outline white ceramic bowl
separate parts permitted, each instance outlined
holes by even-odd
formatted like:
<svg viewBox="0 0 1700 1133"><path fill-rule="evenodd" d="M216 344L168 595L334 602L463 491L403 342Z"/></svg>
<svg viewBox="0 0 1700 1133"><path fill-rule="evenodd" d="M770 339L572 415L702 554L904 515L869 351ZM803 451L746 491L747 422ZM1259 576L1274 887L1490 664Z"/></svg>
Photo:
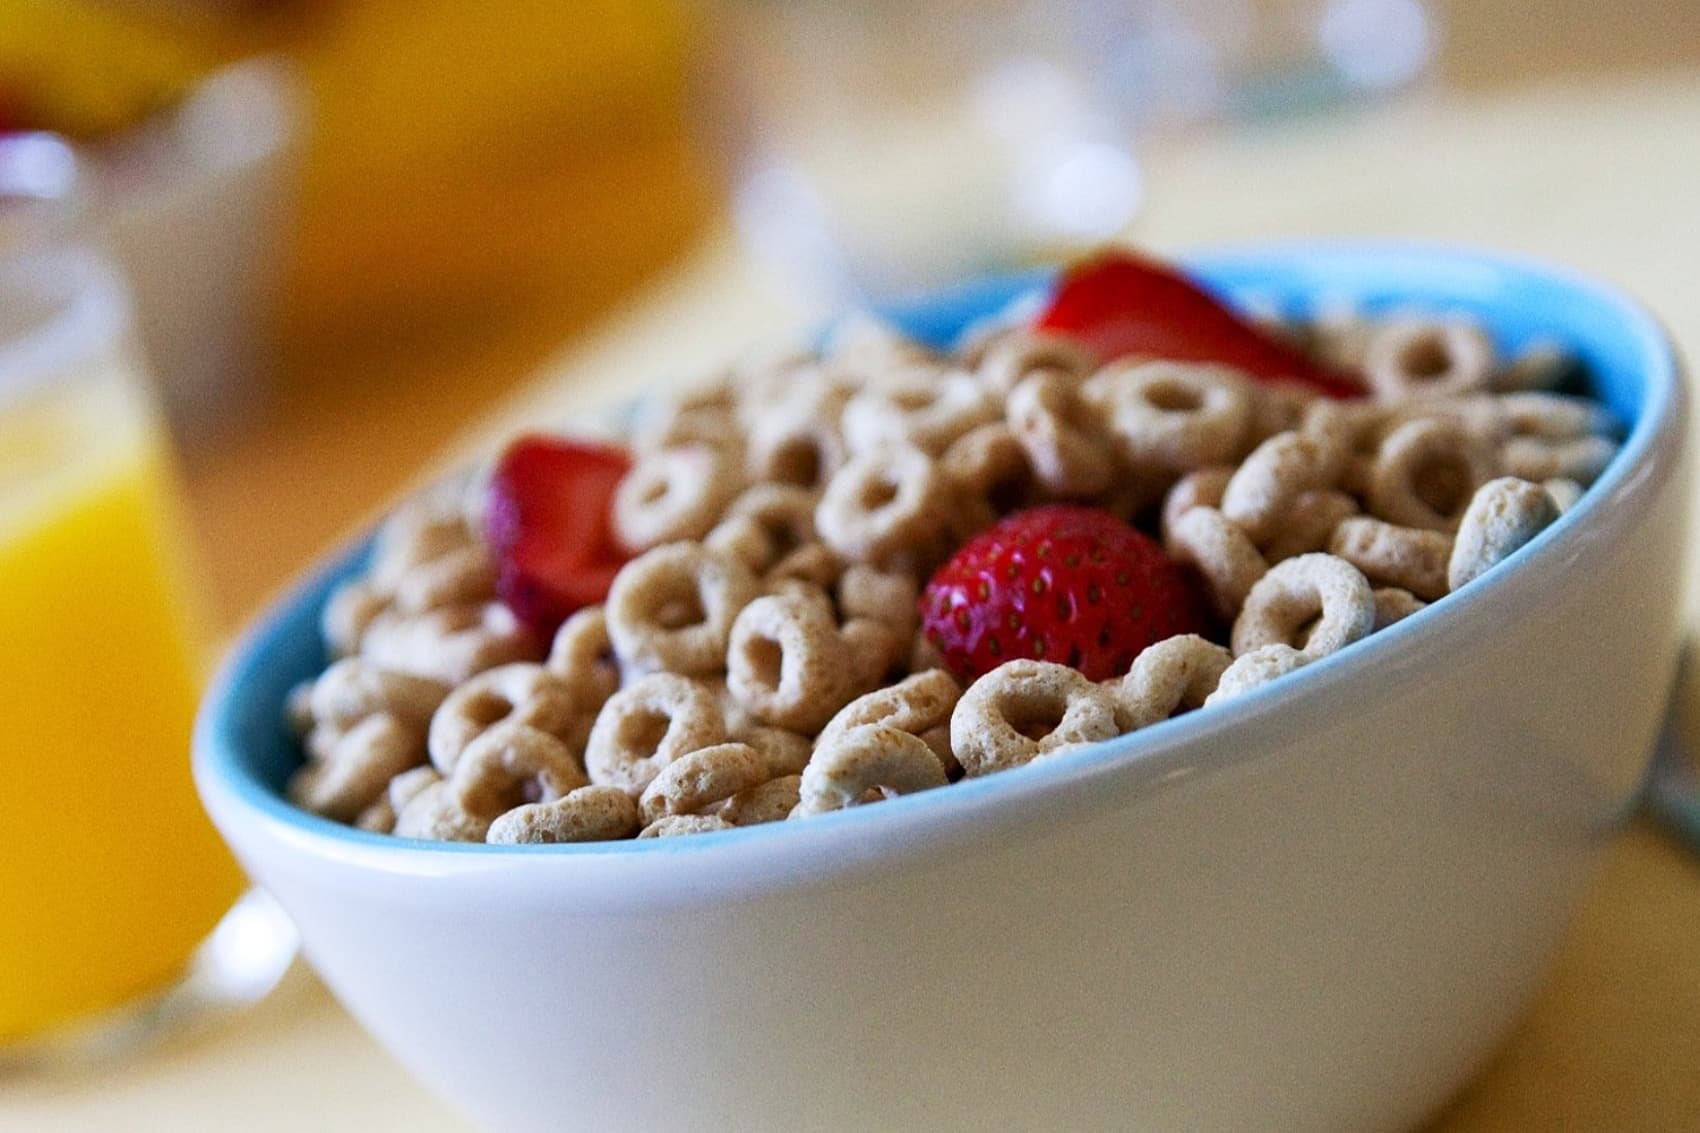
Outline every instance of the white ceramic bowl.
<svg viewBox="0 0 1700 1133"><path fill-rule="evenodd" d="M196 771L207 806L242 860L297 920L311 961L346 1005L422 1081L490 1130L907 1129L1393 1130L1408 1127L1441 1104L1492 1051L1536 986L1606 840L1635 800L1676 657L1683 530L1685 395L1670 348L1650 318L1612 291L1561 272L1480 254L1380 246L1276 248L1203 257L1192 265L1217 287L1302 309L1315 296L1463 308L1483 316L1508 346L1555 332L1584 357L1603 396L1633 427L1624 451L1582 503L1500 569L1401 624L1232 703L1035 766L810 821L639 844L511 848L418 844L352 831L291 809L277 791L297 757L281 725L286 690L322 662L313 621L330 585L357 564L352 554L284 601L235 652L202 713ZM900 315L910 329L939 340L1034 282L1002 280L942 296Z"/></svg>

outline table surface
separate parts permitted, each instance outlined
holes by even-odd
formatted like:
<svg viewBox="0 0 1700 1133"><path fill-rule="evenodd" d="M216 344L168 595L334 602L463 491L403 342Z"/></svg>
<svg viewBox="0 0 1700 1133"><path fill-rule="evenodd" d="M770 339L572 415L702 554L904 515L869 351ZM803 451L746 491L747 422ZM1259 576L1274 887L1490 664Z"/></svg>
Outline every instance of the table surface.
<svg viewBox="0 0 1700 1133"><path fill-rule="evenodd" d="M1561 261L1618 281L1648 302L1692 353L1700 337L1700 71L1643 78L1404 103L1354 117L1288 123L1278 129L1171 145L1151 156L1152 197L1134 237L1159 248L1267 237L1404 236L1499 246ZM1637 822L1609 851L1602 872L1531 1011L1488 1067L1435 1124L1434 1133L1522 1130L1682 1130L1700 1128L1700 859L1652 826ZM296 970L273 998L244 1015L103 1074L0 1083L0 1131L223 1129L239 1119L246 1131L408 1129L415 1133L446 1133L468 1129L375 1046L305 970ZM804 327L821 313L767 283L720 239L562 355L516 397L470 428L446 459L483 444L516 421L551 420L643 381L675 380L773 330Z"/></svg>

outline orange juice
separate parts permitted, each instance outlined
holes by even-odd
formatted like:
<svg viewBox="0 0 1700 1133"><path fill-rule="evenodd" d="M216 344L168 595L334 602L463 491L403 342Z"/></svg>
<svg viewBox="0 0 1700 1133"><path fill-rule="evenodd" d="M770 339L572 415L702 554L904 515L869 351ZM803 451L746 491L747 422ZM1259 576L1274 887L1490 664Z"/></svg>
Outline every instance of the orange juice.
<svg viewBox="0 0 1700 1133"><path fill-rule="evenodd" d="M190 777L189 747L192 717L202 676L199 642L180 555L169 466L158 427L136 384L117 356L9 401L0 372L0 1043L107 1008L169 982L239 894L244 882L199 808Z"/></svg>

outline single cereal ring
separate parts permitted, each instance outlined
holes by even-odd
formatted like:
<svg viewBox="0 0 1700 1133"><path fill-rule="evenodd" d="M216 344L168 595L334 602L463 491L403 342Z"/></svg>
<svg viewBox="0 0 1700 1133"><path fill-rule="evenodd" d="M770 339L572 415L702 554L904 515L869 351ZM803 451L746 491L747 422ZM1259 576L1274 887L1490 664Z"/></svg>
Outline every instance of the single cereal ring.
<svg viewBox="0 0 1700 1133"><path fill-rule="evenodd" d="M447 684L424 677L384 670L363 657L344 657L332 664L311 684L306 707L313 724L346 730L368 716L379 713L389 713L405 724L423 731L438 707L450 693Z"/></svg>
<svg viewBox="0 0 1700 1133"><path fill-rule="evenodd" d="M835 587L847 566L840 556L823 542L812 542L796 549L774 564L760 579L763 592L777 592L787 582L802 582L824 589Z"/></svg>
<svg viewBox="0 0 1700 1133"><path fill-rule="evenodd" d="M1223 672L1215 690L1206 700L1205 707L1210 707L1256 689L1307 664L1314 658L1306 652L1282 643L1275 643L1255 649L1240 656Z"/></svg>
<svg viewBox="0 0 1700 1133"><path fill-rule="evenodd" d="M1257 382L1248 387L1251 409L1247 443L1254 445L1281 433L1300 429L1310 406L1319 401L1331 401L1309 387L1288 381Z"/></svg>
<svg viewBox="0 0 1700 1133"><path fill-rule="evenodd" d="M573 750L558 737L522 723L506 722L487 729L465 746L449 778L449 789L461 811L489 822L510 810L531 803L553 801L589 782Z"/></svg>
<svg viewBox="0 0 1700 1133"><path fill-rule="evenodd" d="M700 813L712 806L763 782L768 778L766 764L754 749L742 743L728 742L707 747L682 755L662 769L644 790L639 800L640 818L647 825L666 815Z"/></svg>
<svg viewBox="0 0 1700 1133"><path fill-rule="evenodd" d="M939 460L938 467L951 489L952 504L949 522L951 535L960 541L995 522L999 516L1034 501L1039 495L1038 479L1025 450L1006 422L998 422L975 429L956 441Z"/></svg>
<svg viewBox="0 0 1700 1133"><path fill-rule="evenodd" d="M741 471L723 451L699 445L660 450L640 457L616 488L612 506L615 532L622 544L637 551L680 540L700 539L716 524L725 508L744 486Z"/></svg>
<svg viewBox="0 0 1700 1133"><path fill-rule="evenodd" d="M496 597L497 565L493 554L486 544L480 542L453 549L436 558L407 569L394 581L394 605L403 614L416 614L440 608L490 601Z"/></svg>
<svg viewBox="0 0 1700 1133"><path fill-rule="evenodd" d="M1549 340L1538 340L1527 345L1508 365L1501 368L1491 379L1492 388L1501 392L1545 391L1557 388L1575 371L1577 364L1575 357L1559 343Z"/></svg>
<svg viewBox="0 0 1700 1133"><path fill-rule="evenodd" d="M1135 468L1153 468L1176 474L1207 466L1234 462L1242 450L1251 421L1252 405L1243 380L1233 371L1218 366L1163 361L1112 364L1097 373L1082 386L1086 399L1109 418L1110 431L1125 460Z"/></svg>
<svg viewBox="0 0 1700 1133"><path fill-rule="evenodd" d="M813 491L824 487L847 460L847 448L838 425L842 402L826 399L817 404L798 404L795 399L788 399L777 406L768 406L750 422L745 472L752 481L785 484Z"/></svg>
<svg viewBox="0 0 1700 1133"><path fill-rule="evenodd" d="M691 835L736 829L733 825L717 815L667 815L644 827L638 834L637 838L647 838Z"/></svg>
<svg viewBox="0 0 1700 1133"><path fill-rule="evenodd" d="M1398 587L1428 602L1443 596L1448 592L1447 573L1454 540L1444 532L1396 526L1373 518L1358 516L1339 523L1328 545L1328 552L1356 566L1371 582Z"/></svg>
<svg viewBox="0 0 1700 1133"><path fill-rule="evenodd" d="M1490 450L1456 423L1438 419L1417 419L1397 426L1383 441L1372 472L1368 494L1370 508L1378 518L1403 526L1445 531L1455 531L1473 492L1495 474L1496 462Z"/></svg>
<svg viewBox="0 0 1700 1133"><path fill-rule="evenodd" d="M1027 455L1029 465L1043 488L1057 496L1080 497L1096 495L1108 489L1116 471L1114 458L1094 411L1080 398L1078 378L1051 372L1032 375L1022 380L1009 394L1005 408L1008 425Z"/></svg>
<svg viewBox="0 0 1700 1133"><path fill-rule="evenodd" d="M322 757L308 763L291 778L287 792L291 800L304 808L340 822L350 822L382 795L391 779L424 761L425 751L420 730L388 713L375 713L364 718L345 731L339 732L321 749Z"/></svg>
<svg viewBox="0 0 1700 1133"><path fill-rule="evenodd" d="M947 785L946 774L933 750L917 736L885 725L873 724L852 728L834 737L830 743L819 748L802 773L796 816L808 816L860 805L871 791L883 795L903 795Z"/></svg>
<svg viewBox="0 0 1700 1133"><path fill-rule="evenodd" d="M1552 478L1543 481L1542 486L1553 500L1560 513L1566 512L1579 501L1584 491L1582 485L1568 478Z"/></svg>
<svg viewBox="0 0 1700 1133"><path fill-rule="evenodd" d="M1377 326L1369 336L1361 369L1375 396L1382 402L1472 392L1486 388L1498 360L1491 340L1477 323L1463 318L1406 318L1391 319Z"/></svg>
<svg viewBox="0 0 1700 1133"><path fill-rule="evenodd" d="M1563 441L1589 436L1611 437L1618 428L1616 420L1604 406L1592 399L1545 392L1506 393L1495 400L1512 435L1554 441Z"/></svg>
<svg viewBox="0 0 1700 1133"><path fill-rule="evenodd" d="M1186 634L1156 642L1142 650L1127 674L1118 680L1106 683L1115 701L1118 728L1128 733L1169 718L1181 709L1196 709L1204 704L1233 660L1230 651L1198 635Z"/></svg>
<svg viewBox="0 0 1700 1133"><path fill-rule="evenodd" d="M908 653L913 634L905 634L888 621L871 618L848 618L839 629L849 661L850 688L845 699L886 683L887 679L905 658Z"/></svg>
<svg viewBox="0 0 1700 1133"><path fill-rule="evenodd" d="M403 503L385 520L376 533L367 578L374 589L392 593L403 576L415 568L477 543L477 536L455 501L429 492Z"/></svg>
<svg viewBox="0 0 1700 1133"><path fill-rule="evenodd" d="M1548 441L1531 437L1512 437L1501 449L1502 463L1507 474L1520 479L1541 481L1558 478L1573 480L1584 486L1592 484L1615 456L1619 446L1614 440L1599 436L1585 436L1563 441Z"/></svg>
<svg viewBox="0 0 1700 1133"><path fill-rule="evenodd" d="M828 546L850 561L879 563L889 560L930 557L948 518L950 493L933 460L916 448L901 446L870 450L854 457L832 477L816 510L816 526Z"/></svg>
<svg viewBox="0 0 1700 1133"><path fill-rule="evenodd" d="M688 675L713 675L722 670L731 627L739 612L760 593L760 584L746 565L730 554L687 542L658 546L627 563L615 576L605 607L609 634L617 656L631 672L644 673L662 670Z"/></svg>
<svg viewBox="0 0 1700 1133"><path fill-rule="evenodd" d="M766 572L790 554L818 541L813 518L818 496L810 489L783 483L759 483L748 489L731 504L725 516L703 542L711 548L729 551L741 559L758 575Z"/></svg>
<svg viewBox="0 0 1700 1133"><path fill-rule="evenodd" d="M914 633L919 621L918 607L919 585L912 575L901 572L884 572L863 564L854 564L845 569L836 586L836 606L844 619L870 619L888 624L906 643Z"/></svg>
<svg viewBox="0 0 1700 1133"><path fill-rule="evenodd" d="M361 641L360 654L382 669L422 676L454 687L488 669L514 662L536 660L541 654L540 642L500 601L472 605L445 607L410 617L391 610L374 619Z"/></svg>
<svg viewBox="0 0 1700 1133"><path fill-rule="evenodd" d="M1299 431L1318 440L1332 453L1350 454L1364 451L1378 440L1389 407L1364 399L1348 401L1319 397L1308 406L1298 427Z"/></svg>
<svg viewBox="0 0 1700 1133"><path fill-rule="evenodd" d="M1406 590L1393 587L1384 587L1373 590L1375 609L1375 620L1372 632L1378 632L1426 607L1427 603Z"/></svg>
<svg viewBox="0 0 1700 1133"><path fill-rule="evenodd" d="M510 810L491 823L485 841L494 844L555 844L619 840L633 837L641 827L637 803L623 790L617 787L593 785L578 788L553 801L526 805Z"/></svg>
<svg viewBox="0 0 1700 1133"><path fill-rule="evenodd" d="M369 626L391 605L391 595L376 588L365 578L338 585L326 604L320 618L320 632L329 652L335 658L345 657L358 652Z"/></svg>
<svg viewBox="0 0 1700 1133"><path fill-rule="evenodd" d="M683 754L725 742L727 735L725 720L715 693L707 684L670 673L656 673L643 677L613 695L598 714L587 743L584 764L590 779L594 784L616 786L637 797L663 768Z"/></svg>
<svg viewBox="0 0 1700 1133"><path fill-rule="evenodd" d="M395 837L454 842L483 842L490 822L462 811L444 779L426 785L398 811L392 833Z"/></svg>
<svg viewBox="0 0 1700 1133"><path fill-rule="evenodd" d="M1338 480L1345 453L1312 435L1290 431L1266 439L1242 462L1225 487L1219 511L1259 545L1269 542L1280 530L1295 499L1303 492L1330 488Z"/></svg>
<svg viewBox="0 0 1700 1133"><path fill-rule="evenodd" d="M557 631L544 667L567 687L580 709L594 714L619 686L621 677L604 608L599 605L580 609L568 618Z"/></svg>
<svg viewBox="0 0 1700 1133"><path fill-rule="evenodd" d="M739 793L728 800L717 813L720 818L734 826L742 827L786 820L800 802L800 772L771 779Z"/></svg>
<svg viewBox="0 0 1700 1133"><path fill-rule="evenodd" d="M774 778L800 773L812 754L813 742L808 736L785 729L754 723L745 723L740 726L729 725L729 738L753 748L763 760L767 777Z"/></svg>
<svg viewBox="0 0 1700 1133"><path fill-rule="evenodd" d="M972 777L1016 767L1076 745L1114 738L1119 734L1115 703L1110 694L1072 668L1054 663L1019 659L1008 662L977 679L960 698L951 716L951 746L967 775Z"/></svg>
<svg viewBox="0 0 1700 1133"><path fill-rule="evenodd" d="M814 743L816 750L828 745L851 729L878 723L922 738L942 727L946 728L945 745L948 751L948 726L961 693L960 684L943 668L933 668L910 676L895 684L866 693L846 705L822 728ZM954 763L952 759L945 761L947 772Z"/></svg>
<svg viewBox="0 0 1700 1133"><path fill-rule="evenodd" d="M907 445L933 455L941 454L952 442L973 429L998 419L998 405L993 396L968 373L927 366L913 367L886 376L852 396L845 405L841 426L848 449L854 454L892 446Z"/></svg>
<svg viewBox="0 0 1700 1133"><path fill-rule="evenodd" d="M1285 644L1303 651L1311 660L1330 654L1369 634L1374 624L1374 601L1371 587L1360 570L1334 555L1315 553L1295 557L1271 568L1251 589L1232 630L1232 649L1236 658L1270 644Z"/></svg>
<svg viewBox="0 0 1700 1133"><path fill-rule="evenodd" d="M975 377L997 397L1005 397L1023 380L1036 374L1054 374L1077 383L1085 380L1099 366L1096 357L1073 339L1042 332L1016 330L1002 334L989 343L974 367Z"/></svg>
<svg viewBox="0 0 1700 1133"><path fill-rule="evenodd" d="M1253 585L1268 571L1269 565L1248 536L1213 507L1194 507L1182 514L1171 527L1169 551L1177 561L1194 566L1205 579L1217 614L1226 621L1236 617Z"/></svg>
<svg viewBox="0 0 1700 1133"><path fill-rule="evenodd" d="M1265 560L1272 564L1303 554L1327 549L1338 526L1358 513L1357 500L1348 493L1329 490L1301 492L1292 502L1287 511L1285 522L1263 549Z"/></svg>
<svg viewBox="0 0 1700 1133"><path fill-rule="evenodd" d="M733 625L727 659L727 687L734 698L752 715L764 723L812 734L853 695L852 658L833 616L830 600L820 591L817 597L795 590L760 598L746 606Z"/></svg>
<svg viewBox="0 0 1700 1133"><path fill-rule="evenodd" d="M1213 465L1190 472L1181 477L1168 491L1164 498L1160 521L1160 530L1165 547L1173 554L1172 531L1179 517L1195 507L1219 507L1224 492L1236 469L1231 465Z"/></svg>
<svg viewBox="0 0 1700 1133"><path fill-rule="evenodd" d="M1558 518L1559 510L1553 499L1541 486L1513 477L1506 477L1489 481L1476 491L1466 511L1455 542L1448 568L1450 590L1457 590L1500 563Z"/></svg>
<svg viewBox="0 0 1700 1133"><path fill-rule="evenodd" d="M563 739L579 713L572 692L559 678L539 664L521 662L489 670L465 682L448 695L431 718L427 742L432 764L445 776L450 775L469 744L489 729L503 723L522 724Z"/></svg>

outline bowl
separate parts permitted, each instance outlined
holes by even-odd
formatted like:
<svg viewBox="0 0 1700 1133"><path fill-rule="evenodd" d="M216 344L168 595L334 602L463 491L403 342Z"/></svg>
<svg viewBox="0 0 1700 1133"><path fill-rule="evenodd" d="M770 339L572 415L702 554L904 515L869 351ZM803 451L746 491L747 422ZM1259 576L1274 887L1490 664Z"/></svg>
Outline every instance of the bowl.
<svg viewBox="0 0 1700 1133"><path fill-rule="evenodd" d="M1373 309L1416 304L1474 312L1508 348L1554 332L1581 356L1599 393L1632 428L1622 452L1582 502L1500 568L1417 615L1241 699L1029 767L803 822L639 843L511 848L407 842L343 827L290 807L280 789L299 756L282 723L287 690L323 665L316 615L336 582L358 568L362 550L344 552L264 617L228 659L199 719L194 765L207 808L243 862L297 920L307 955L342 1003L422 1082L488 1130L597 1129L1402 1129L1431 1113L1485 1060L1531 997L1609 838L1636 800L1677 656L1684 529L1686 396L1672 349L1654 321L1616 291L1560 270L1490 254L1409 246L1328 245L1230 249L1185 261L1215 289L1297 311L1345 296ZM1044 281L1032 277L985 281L891 313L911 332L939 343Z"/></svg>

